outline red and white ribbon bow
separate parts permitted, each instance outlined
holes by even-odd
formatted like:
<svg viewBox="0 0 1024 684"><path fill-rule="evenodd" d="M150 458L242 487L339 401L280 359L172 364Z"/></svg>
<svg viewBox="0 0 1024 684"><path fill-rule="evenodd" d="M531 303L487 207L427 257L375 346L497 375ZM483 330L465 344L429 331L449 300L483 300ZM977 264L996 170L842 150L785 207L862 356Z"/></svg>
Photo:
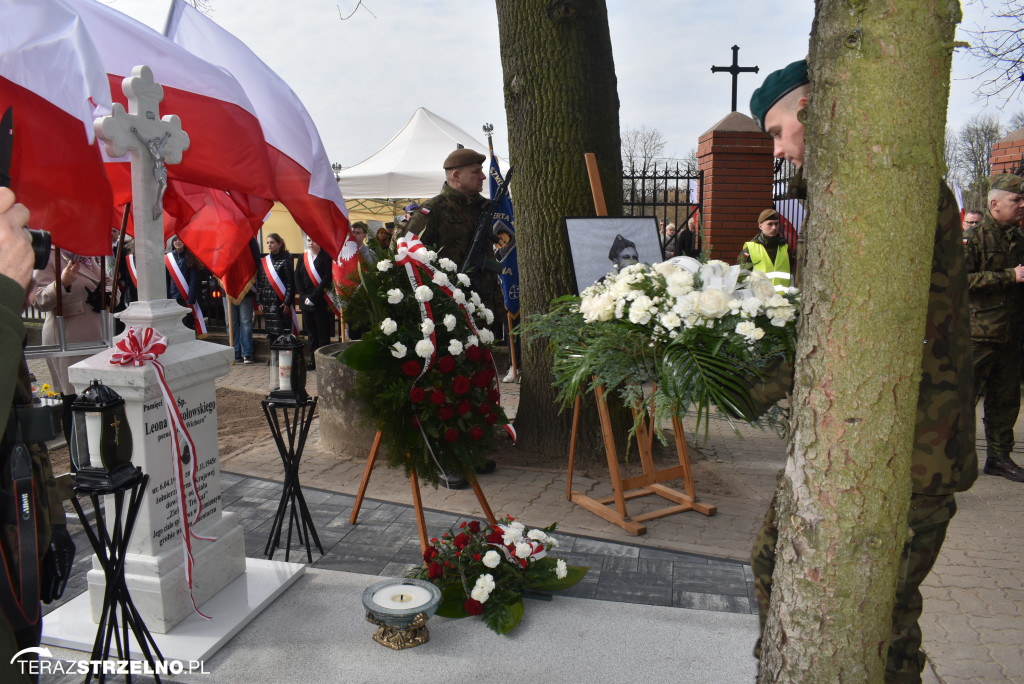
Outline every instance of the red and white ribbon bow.
<svg viewBox="0 0 1024 684"><path fill-rule="evenodd" d="M200 517L203 507L197 484L196 467L199 460L195 445L188 431L183 417L166 381L164 368L157 358L167 350L166 337L152 328L141 329L134 326L128 330L127 335L116 343L117 351L112 355L110 363L116 365L129 365L140 367L151 364L156 372L168 417L171 441L176 467L172 468L179 500L178 510L182 533L183 547L190 598L196 613L205 618L211 619L198 609L193 593L193 578L194 558L191 545L191 538L212 541L212 538L199 536L191 530ZM190 520L188 513L186 483L191 484L191 491L197 502L195 513ZM181 455L181 437L185 442L190 456L188 466L190 472L186 474Z"/></svg>

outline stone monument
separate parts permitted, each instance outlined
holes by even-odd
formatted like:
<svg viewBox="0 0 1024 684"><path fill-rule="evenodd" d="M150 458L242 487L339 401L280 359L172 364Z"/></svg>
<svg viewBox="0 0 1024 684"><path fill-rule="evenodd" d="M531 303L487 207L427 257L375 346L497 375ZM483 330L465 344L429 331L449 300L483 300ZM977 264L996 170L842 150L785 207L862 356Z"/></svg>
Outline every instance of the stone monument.
<svg viewBox="0 0 1024 684"><path fill-rule="evenodd" d="M125 564L126 582L135 604L166 658L201 659L214 651L304 572L302 565L246 559L243 530L232 513L222 510L217 429L216 378L229 373L233 349L199 340L181 321L187 310L166 297L162 203L167 181L166 165L178 163L190 143L177 116L158 116L163 90L147 66L139 66L123 84L130 110L115 103L112 114L96 121L96 131L113 158L130 152L139 297L120 317L127 327L152 328L166 337L166 350L159 357L167 384L195 445L195 454L186 448L181 459L186 475L188 521L192 521L191 551L193 559L191 593L179 505L178 469L171 443L171 426L157 374L152 362L141 366L111 365L112 348L70 367L69 376L79 387L96 378L123 397L135 445L133 460L150 478ZM74 622L82 618L68 613L74 604L82 611L82 596L46 617L43 642L74 647L68 635L77 632L90 648L93 635ZM88 600L92 621L97 621L103 598L104 576L96 558L89 574ZM175 649L173 635L183 632L185 646ZM210 601L216 595L233 593L233 597ZM195 486L186 474L195 467ZM208 635L197 641L188 631ZM192 601L209 619L199 616Z"/></svg>

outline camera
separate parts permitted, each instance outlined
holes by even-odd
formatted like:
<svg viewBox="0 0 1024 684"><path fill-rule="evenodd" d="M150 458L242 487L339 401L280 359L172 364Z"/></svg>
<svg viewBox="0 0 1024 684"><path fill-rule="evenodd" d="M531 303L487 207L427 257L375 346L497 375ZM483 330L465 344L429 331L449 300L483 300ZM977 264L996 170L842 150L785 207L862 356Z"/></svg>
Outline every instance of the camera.
<svg viewBox="0 0 1024 684"><path fill-rule="evenodd" d="M52 244L51 235L48 231L30 229L26 228L31 238L31 242L34 255L34 269L39 270L45 268L48 262Z"/></svg>

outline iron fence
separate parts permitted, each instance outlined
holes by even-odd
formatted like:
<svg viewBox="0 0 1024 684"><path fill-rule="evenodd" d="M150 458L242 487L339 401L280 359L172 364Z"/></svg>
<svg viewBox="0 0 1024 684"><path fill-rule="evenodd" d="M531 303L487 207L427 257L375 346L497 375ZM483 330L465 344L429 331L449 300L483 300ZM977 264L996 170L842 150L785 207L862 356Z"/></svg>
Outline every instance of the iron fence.
<svg viewBox="0 0 1024 684"><path fill-rule="evenodd" d="M623 176L623 216L654 216L659 222L658 237L663 256L667 258L678 255L698 256L702 250L703 234L699 212L702 205L703 183L703 171L691 175L677 165L654 163L649 169L645 166L638 170L632 167ZM689 234L683 231L688 225L693 232ZM670 225L674 227L674 234L671 233Z"/></svg>

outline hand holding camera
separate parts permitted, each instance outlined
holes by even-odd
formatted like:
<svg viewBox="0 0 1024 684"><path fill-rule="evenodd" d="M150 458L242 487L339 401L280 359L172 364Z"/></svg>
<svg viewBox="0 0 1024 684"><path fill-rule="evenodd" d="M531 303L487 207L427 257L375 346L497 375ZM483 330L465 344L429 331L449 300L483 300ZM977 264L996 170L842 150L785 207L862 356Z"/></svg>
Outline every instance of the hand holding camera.
<svg viewBox="0 0 1024 684"><path fill-rule="evenodd" d="M15 203L15 196L10 189L0 187L0 243L3 247L0 251L0 273L13 279L26 290L31 279L34 257L31 238L28 231L24 227L29 218L29 212L23 205Z"/></svg>

